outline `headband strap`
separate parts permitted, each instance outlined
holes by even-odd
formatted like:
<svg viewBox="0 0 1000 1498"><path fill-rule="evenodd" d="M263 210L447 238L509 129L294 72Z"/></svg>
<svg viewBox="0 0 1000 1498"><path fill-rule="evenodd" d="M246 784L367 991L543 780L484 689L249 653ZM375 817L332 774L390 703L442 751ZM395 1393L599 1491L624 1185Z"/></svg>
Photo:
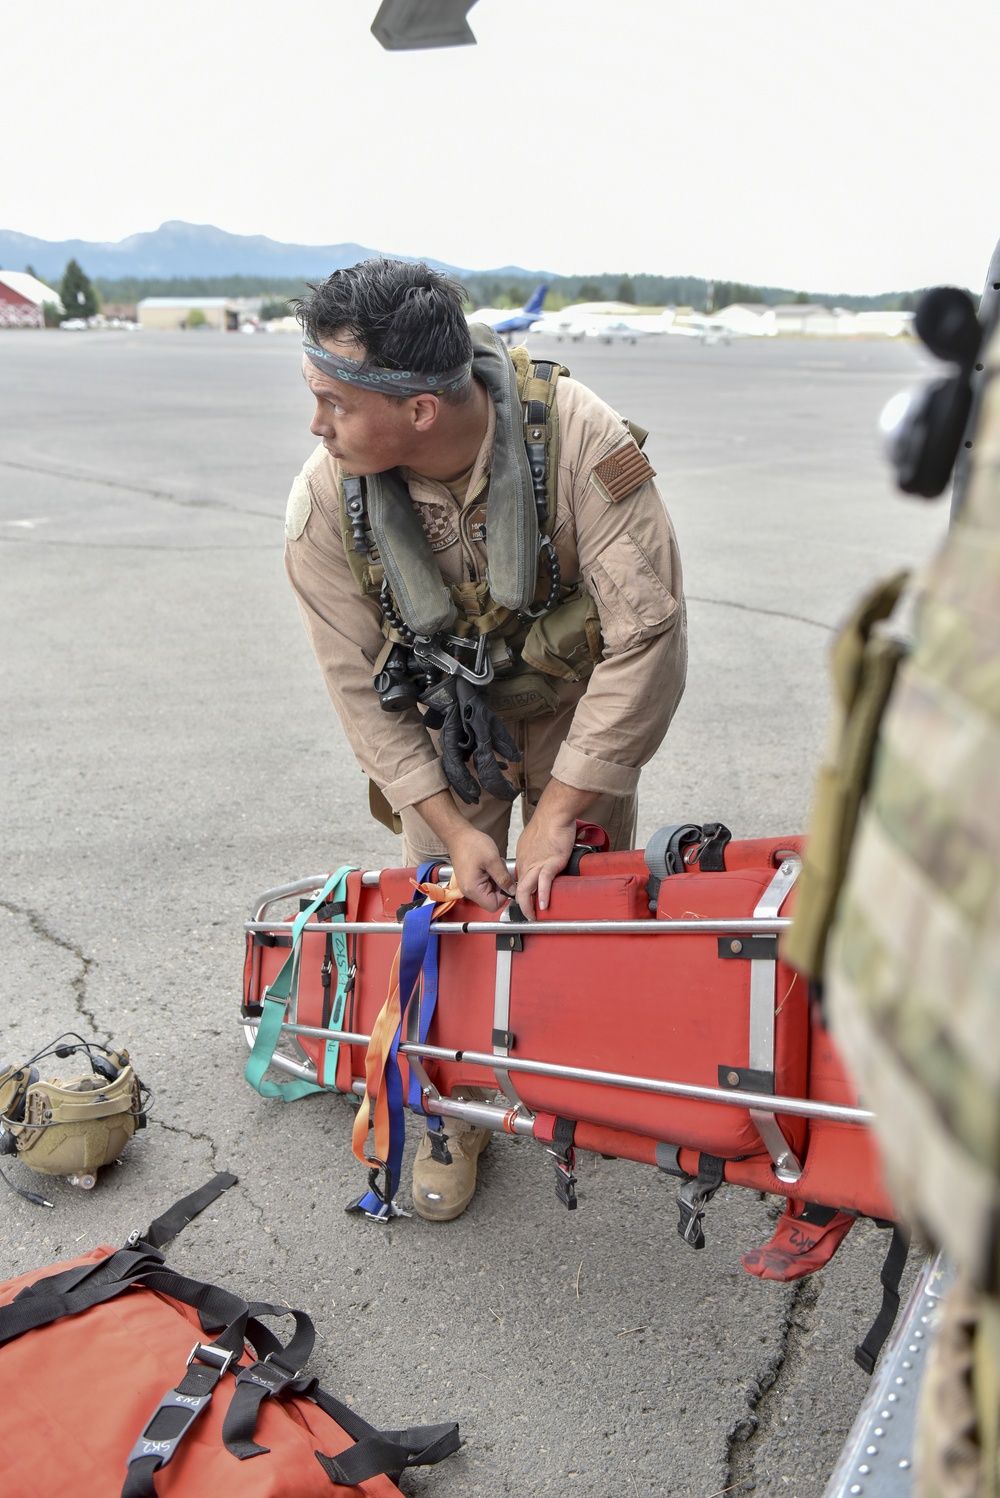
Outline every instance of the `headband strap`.
<svg viewBox="0 0 1000 1498"><path fill-rule="evenodd" d="M388 369L333 353L306 338L303 342L303 348L310 362L322 372L348 385L384 395L414 396L425 393L439 394L459 389L466 384L471 374L472 364L471 359L458 367L442 373L428 373Z"/></svg>

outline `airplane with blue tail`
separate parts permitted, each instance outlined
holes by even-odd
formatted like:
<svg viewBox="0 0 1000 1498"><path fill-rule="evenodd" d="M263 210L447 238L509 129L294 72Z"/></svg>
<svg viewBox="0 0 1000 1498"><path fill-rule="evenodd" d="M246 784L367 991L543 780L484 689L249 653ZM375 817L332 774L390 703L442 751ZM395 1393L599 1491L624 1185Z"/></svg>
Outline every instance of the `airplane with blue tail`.
<svg viewBox="0 0 1000 1498"><path fill-rule="evenodd" d="M468 314L469 323L484 323L500 335L509 337L515 333L527 331L542 315L542 308L549 284L542 282L535 290L523 307L516 309L480 308Z"/></svg>

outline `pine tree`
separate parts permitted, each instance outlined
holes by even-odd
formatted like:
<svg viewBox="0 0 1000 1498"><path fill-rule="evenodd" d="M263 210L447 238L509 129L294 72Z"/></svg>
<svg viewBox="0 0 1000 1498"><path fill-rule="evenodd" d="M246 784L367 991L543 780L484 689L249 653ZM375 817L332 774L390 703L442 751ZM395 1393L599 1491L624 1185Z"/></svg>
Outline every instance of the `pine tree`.
<svg viewBox="0 0 1000 1498"><path fill-rule="evenodd" d="M632 281L628 276L624 276L619 283L615 299L620 302L631 304L635 304L636 300L635 289Z"/></svg>
<svg viewBox="0 0 1000 1498"><path fill-rule="evenodd" d="M67 264L60 288L60 296L67 318L88 318L96 314L99 309L99 303L96 291L91 282L74 258Z"/></svg>

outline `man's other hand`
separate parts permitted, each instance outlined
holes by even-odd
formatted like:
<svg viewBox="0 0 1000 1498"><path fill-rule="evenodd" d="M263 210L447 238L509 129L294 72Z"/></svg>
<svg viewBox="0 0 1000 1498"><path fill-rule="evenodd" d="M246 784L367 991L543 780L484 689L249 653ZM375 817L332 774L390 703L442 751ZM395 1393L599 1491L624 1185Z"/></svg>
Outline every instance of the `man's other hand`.
<svg viewBox="0 0 1000 1498"><path fill-rule="evenodd" d="M498 911L514 893L514 881L493 839L473 827L467 826L449 839L449 850L455 879L464 896L491 913Z"/></svg>
<svg viewBox="0 0 1000 1498"><path fill-rule="evenodd" d="M577 819L597 800L597 793L578 790L552 778L543 792L534 813L518 840L516 852L516 897L518 905L528 919L535 919L534 901L537 894L538 909L545 911L548 907L553 879L566 869L575 843Z"/></svg>
<svg viewBox="0 0 1000 1498"><path fill-rule="evenodd" d="M544 814L541 804L519 838L516 851L516 900L528 920L535 919L534 900L536 893L539 910L547 910L553 879L566 868L575 842L576 817L566 821Z"/></svg>

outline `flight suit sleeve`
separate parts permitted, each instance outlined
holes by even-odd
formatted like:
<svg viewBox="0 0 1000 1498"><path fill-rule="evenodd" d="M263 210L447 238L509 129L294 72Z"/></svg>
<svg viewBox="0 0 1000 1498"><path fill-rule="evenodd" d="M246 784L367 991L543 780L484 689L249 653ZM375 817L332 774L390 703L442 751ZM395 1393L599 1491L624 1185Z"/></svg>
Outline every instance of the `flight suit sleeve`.
<svg viewBox="0 0 1000 1498"><path fill-rule="evenodd" d="M680 557L673 528L653 479L653 470L616 414L583 386L561 380L567 387L565 407L560 403L560 503L565 498L572 516L581 575L599 610L605 657L595 668L552 768L553 777L577 789L621 796L636 792L640 770L661 744L684 689L687 663L687 636Z"/></svg>
<svg viewBox="0 0 1000 1498"><path fill-rule="evenodd" d="M362 596L346 559L340 528L336 464L320 448L293 483L286 517L285 563L305 629L345 735L363 771L378 785L395 812L448 788L441 762L417 709L391 714L384 712L372 687L373 665L384 643L380 609L375 598Z"/></svg>

